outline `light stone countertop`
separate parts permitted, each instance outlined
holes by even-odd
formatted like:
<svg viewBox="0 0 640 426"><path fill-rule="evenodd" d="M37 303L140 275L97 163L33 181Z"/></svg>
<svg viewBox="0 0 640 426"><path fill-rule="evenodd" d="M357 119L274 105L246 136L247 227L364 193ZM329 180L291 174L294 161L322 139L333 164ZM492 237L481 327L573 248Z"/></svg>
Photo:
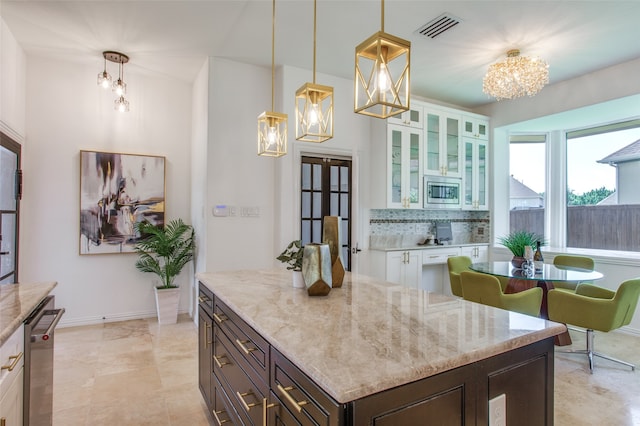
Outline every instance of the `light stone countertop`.
<svg viewBox="0 0 640 426"><path fill-rule="evenodd" d="M0 345L2 345L38 305L53 289L57 284L57 282L42 282L40 283L10 284L0 285Z"/></svg>
<svg viewBox="0 0 640 426"><path fill-rule="evenodd" d="M346 273L342 288L332 289L328 296L309 297L304 289L293 289L291 272L286 270L252 271L244 270L215 273L201 273L196 276L244 320L339 403L344 403L468 364L560 334L566 330L565 325L490 307L435 293L430 293L385 282L366 276Z"/></svg>
<svg viewBox="0 0 640 426"><path fill-rule="evenodd" d="M398 247L370 247L369 250L376 251L381 251L385 252L392 251L419 250L440 249L453 248L464 247L473 246L471 247L480 246L489 246L489 243L464 243L460 244L456 244L438 245L434 244L426 245L410 245Z"/></svg>

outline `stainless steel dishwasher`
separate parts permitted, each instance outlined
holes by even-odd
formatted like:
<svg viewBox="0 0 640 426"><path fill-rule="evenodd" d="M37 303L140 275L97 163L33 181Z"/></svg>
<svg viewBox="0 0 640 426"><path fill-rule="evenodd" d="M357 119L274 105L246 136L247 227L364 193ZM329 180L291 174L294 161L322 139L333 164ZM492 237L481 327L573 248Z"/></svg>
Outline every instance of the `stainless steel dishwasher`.
<svg viewBox="0 0 640 426"><path fill-rule="evenodd" d="M65 308L55 309L55 296L47 296L25 321L24 376L23 426L50 426L52 422L53 398L54 336L54 330L65 311Z"/></svg>

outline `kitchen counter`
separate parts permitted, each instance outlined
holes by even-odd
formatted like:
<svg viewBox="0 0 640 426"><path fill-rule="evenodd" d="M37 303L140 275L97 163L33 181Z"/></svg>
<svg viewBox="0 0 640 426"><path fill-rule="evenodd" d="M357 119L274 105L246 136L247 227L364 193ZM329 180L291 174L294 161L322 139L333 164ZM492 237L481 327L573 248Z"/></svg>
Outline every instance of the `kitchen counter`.
<svg viewBox="0 0 640 426"><path fill-rule="evenodd" d="M2 345L38 305L53 289L57 284L57 282L42 282L40 283L12 284L0 285L0 345Z"/></svg>
<svg viewBox="0 0 640 426"><path fill-rule="evenodd" d="M440 248L465 247L489 246L489 243L465 243L463 244L457 244L437 245L433 244L429 245L411 245L396 247L370 247L369 249L371 250L388 252L389 251L394 251L417 250L424 250Z"/></svg>
<svg viewBox="0 0 640 426"><path fill-rule="evenodd" d="M237 271L197 274L198 279L247 323L339 403L344 403L487 359L552 337L565 331L565 325L465 301L461 299L414 289L347 272L342 287L333 289L326 297L309 297L304 289L293 289L291 273L285 270Z"/></svg>

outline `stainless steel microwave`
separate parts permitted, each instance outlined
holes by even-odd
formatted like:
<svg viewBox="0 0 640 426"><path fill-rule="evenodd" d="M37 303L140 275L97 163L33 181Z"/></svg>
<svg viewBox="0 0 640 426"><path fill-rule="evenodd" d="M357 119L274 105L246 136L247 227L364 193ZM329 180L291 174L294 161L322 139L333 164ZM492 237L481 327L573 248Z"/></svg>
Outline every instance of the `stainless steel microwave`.
<svg viewBox="0 0 640 426"><path fill-rule="evenodd" d="M461 208L461 191L462 182L460 178L424 176L424 193L423 202L424 208L431 209L436 208L440 209L445 208L457 209Z"/></svg>

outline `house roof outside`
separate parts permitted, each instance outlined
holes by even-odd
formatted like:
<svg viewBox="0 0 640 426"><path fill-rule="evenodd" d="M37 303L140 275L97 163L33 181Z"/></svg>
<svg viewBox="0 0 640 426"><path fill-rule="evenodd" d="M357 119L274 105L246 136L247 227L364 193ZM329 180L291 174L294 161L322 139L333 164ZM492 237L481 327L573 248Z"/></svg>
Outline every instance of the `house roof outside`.
<svg viewBox="0 0 640 426"><path fill-rule="evenodd" d="M541 198L541 196L533 190L516 179L511 174L510 179L510 198Z"/></svg>
<svg viewBox="0 0 640 426"><path fill-rule="evenodd" d="M602 159L597 161L598 163L607 164L611 164L611 165L624 162L640 160L640 139L632 143L609 155Z"/></svg>

